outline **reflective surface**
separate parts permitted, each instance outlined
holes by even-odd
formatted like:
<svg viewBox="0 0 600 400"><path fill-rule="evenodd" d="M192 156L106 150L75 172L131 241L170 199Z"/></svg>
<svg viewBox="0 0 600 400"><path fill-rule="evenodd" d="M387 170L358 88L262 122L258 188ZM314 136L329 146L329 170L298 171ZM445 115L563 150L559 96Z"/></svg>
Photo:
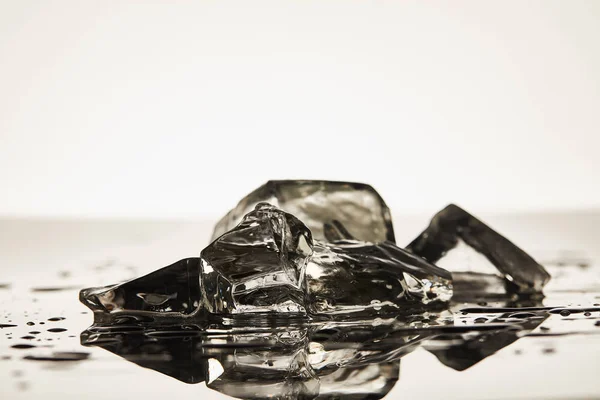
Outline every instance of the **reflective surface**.
<svg viewBox="0 0 600 400"><path fill-rule="evenodd" d="M194 256L197 248L207 243L212 224L92 223L34 223L8 221L0 223L2 258L0 289L0 373L2 398L121 398L127 394L159 399L168 396L215 398L259 398L274 393L280 398L476 398L593 398L600 393L597 377L600 355L600 296L597 243L600 220L596 214L559 216L486 217L486 221L529 251L554 277L544 290L547 297L540 301L515 300L498 291L496 299L468 295L451 304L450 309L427 313L415 318L355 322L354 326L325 323L307 325L288 323L285 329L276 329L277 323L255 320L255 329L242 331L236 319L209 326L185 325L166 325L142 332L143 320L122 320L109 326L101 322L91 326L93 318L86 308L77 302L77 289L90 284L104 285L148 273L185 255ZM406 243L427 225L427 218L395 218L398 242ZM137 298L141 302L157 308L165 298ZM494 279L471 281L473 289L495 283Z"/></svg>

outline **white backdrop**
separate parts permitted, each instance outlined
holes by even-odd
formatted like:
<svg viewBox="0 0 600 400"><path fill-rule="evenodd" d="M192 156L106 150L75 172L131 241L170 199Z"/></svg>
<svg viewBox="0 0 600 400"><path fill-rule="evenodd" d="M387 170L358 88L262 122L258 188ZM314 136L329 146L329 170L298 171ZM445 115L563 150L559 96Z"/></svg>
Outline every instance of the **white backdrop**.
<svg viewBox="0 0 600 400"><path fill-rule="evenodd" d="M476 211L548 210L600 207L600 1L469 2L345 1L24 1L0 0L0 216L142 217L189 217L222 214L246 193L270 178L312 178L363 181L375 185L396 213L421 211L431 213L452 201Z"/></svg>

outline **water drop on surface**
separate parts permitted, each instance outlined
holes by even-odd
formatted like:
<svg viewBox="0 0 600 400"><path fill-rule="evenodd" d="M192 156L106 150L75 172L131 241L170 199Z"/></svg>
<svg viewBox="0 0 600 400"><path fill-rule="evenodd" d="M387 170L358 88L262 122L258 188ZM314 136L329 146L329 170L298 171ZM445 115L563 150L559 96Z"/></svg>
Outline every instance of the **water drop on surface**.
<svg viewBox="0 0 600 400"><path fill-rule="evenodd" d="M79 361L84 360L89 358L90 354L83 352L55 352L49 356L41 356L29 355L22 358L26 360L43 361L53 361L57 362L66 361Z"/></svg>
<svg viewBox="0 0 600 400"><path fill-rule="evenodd" d="M18 349L28 349L36 347L35 345L27 344L16 344L10 347Z"/></svg>
<svg viewBox="0 0 600 400"><path fill-rule="evenodd" d="M570 311L565 309L564 311L563 309L560 313L561 316L568 316L572 313Z"/></svg>
<svg viewBox="0 0 600 400"><path fill-rule="evenodd" d="M32 326L36 324L35 323L30 321L26 323L28 326Z"/></svg>
<svg viewBox="0 0 600 400"><path fill-rule="evenodd" d="M64 328L63 328L51 328L46 331L50 332L55 333L64 332L68 330Z"/></svg>
<svg viewBox="0 0 600 400"><path fill-rule="evenodd" d="M509 316L509 318L517 318L522 319L534 317L536 316L536 314L527 312L521 312L517 313L514 313Z"/></svg>

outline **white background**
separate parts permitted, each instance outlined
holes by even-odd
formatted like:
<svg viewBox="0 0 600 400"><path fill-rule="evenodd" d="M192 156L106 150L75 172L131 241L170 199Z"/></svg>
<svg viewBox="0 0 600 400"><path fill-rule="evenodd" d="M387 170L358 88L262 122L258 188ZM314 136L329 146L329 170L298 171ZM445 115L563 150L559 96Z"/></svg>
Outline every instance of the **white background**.
<svg viewBox="0 0 600 400"><path fill-rule="evenodd" d="M478 212L582 209L600 206L600 1L424 2L390 1L18 1L0 0L0 216L136 217L169 218L223 214L246 193L271 178L307 178L361 181L373 184L396 213L435 211L451 201Z"/></svg>

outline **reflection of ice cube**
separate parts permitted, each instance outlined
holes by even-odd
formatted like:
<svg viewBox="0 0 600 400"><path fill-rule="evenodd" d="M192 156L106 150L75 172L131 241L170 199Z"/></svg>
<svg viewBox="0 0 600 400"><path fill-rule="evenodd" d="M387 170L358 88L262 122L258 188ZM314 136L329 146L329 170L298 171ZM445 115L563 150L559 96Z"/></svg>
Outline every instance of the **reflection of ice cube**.
<svg viewBox="0 0 600 400"><path fill-rule="evenodd" d="M433 217L427 229L408 246L409 250L431 262L437 263L447 256L454 256L457 248L462 247L461 253L466 255L465 248L469 248L484 256L488 260L478 264L492 264L505 279L509 288L522 292L540 292L551 277L545 269L526 253L504 237L467 212L455 205L449 205ZM469 270L469 259L464 257L461 263L453 262L452 272L464 272ZM474 266L475 272L484 272L480 266ZM467 246L458 246L462 244Z"/></svg>
<svg viewBox="0 0 600 400"><path fill-rule="evenodd" d="M328 326L303 328L307 333L295 336L303 338L291 343L281 343L278 334L253 334L233 335L227 338L227 346L219 346L219 352L211 350L211 355L222 365L217 378L211 380L209 373L207 387L238 398L268 399L357 398L383 399L398 380L401 357L414 348L407 337L394 334L394 325L385 325L375 328L370 324L346 326L326 325ZM392 335L394 340L382 341ZM398 350L404 348L410 348L403 353Z"/></svg>
<svg viewBox="0 0 600 400"><path fill-rule="evenodd" d="M512 322L514 326L494 330L478 332L474 331L466 333L445 335L426 342L424 348L436 356L440 362L449 367L458 371L462 371L469 368L523 337L542 323L549 317L545 311L538 311L525 318L518 318L517 322ZM485 323L499 323L506 322L510 317L511 313L486 315ZM477 314L472 317L475 323L484 314ZM531 304L536 307L542 304Z"/></svg>
<svg viewBox="0 0 600 400"><path fill-rule="evenodd" d="M386 240L394 242L394 234L389 210L382 198L370 185L359 183L307 180L283 180L281 181L270 181L249 194L216 225L213 235L213 240L235 227L243 219L244 215L253 210L258 203L267 202L297 217L311 230L314 239L322 241L326 239L324 231L325 225L335 220L340 221L355 239L377 243Z"/></svg>

